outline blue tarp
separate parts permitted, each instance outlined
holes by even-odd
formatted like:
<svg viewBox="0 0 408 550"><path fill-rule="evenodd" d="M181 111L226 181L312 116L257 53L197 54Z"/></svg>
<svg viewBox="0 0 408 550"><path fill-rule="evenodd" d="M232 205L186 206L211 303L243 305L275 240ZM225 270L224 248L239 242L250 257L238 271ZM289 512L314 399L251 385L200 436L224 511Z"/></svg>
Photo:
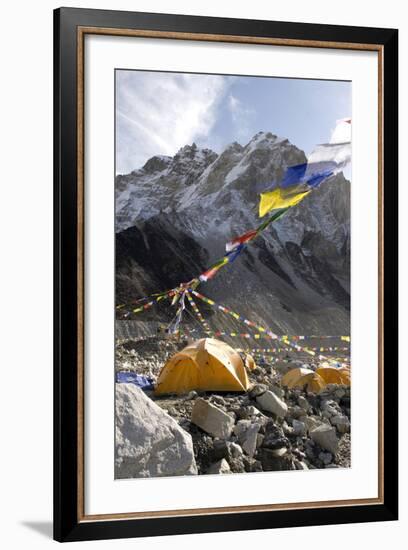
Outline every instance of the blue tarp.
<svg viewBox="0 0 408 550"><path fill-rule="evenodd" d="M116 383L132 383L139 387L143 390L152 390L154 386L153 381L151 378L143 376L133 372L116 372Z"/></svg>

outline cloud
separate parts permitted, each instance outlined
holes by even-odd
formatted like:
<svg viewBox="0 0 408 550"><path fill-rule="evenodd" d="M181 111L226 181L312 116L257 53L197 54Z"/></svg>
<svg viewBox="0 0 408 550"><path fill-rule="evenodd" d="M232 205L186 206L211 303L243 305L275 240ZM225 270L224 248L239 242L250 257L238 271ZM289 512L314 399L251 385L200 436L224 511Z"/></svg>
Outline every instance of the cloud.
<svg viewBox="0 0 408 550"><path fill-rule="evenodd" d="M205 140L216 122L218 110L230 84L228 77L213 75L199 75L120 70L116 74L116 173L127 173L141 166L152 156L157 154L174 155L180 147L197 140Z"/></svg>
<svg viewBox="0 0 408 550"><path fill-rule="evenodd" d="M240 109L241 102L234 96L231 93L228 97L228 106L230 111L233 118L235 120Z"/></svg>
<svg viewBox="0 0 408 550"><path fill-rule="evenodd" d="M231 93L228 96L227 105L238 136L246 136L250 128L253 117L256 114L254 109L245 106L242 101L235 96Z"/></svg>

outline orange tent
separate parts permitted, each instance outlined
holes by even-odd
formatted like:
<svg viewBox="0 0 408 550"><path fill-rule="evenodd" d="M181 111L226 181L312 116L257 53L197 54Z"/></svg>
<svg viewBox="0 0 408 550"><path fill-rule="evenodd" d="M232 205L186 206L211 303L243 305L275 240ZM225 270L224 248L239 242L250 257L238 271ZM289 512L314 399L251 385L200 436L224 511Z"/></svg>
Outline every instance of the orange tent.
<svg viewBox="0 0 408 550"><path fill-rule="evenodd" d="M350 370L346 367L339 368L327 366L322 366L324 367L319 367L315 372L324 379L325 384L335 384L350 385Z"/></svg>
<svg viewBox="0 0 408 550"><path fill-rule="evenodd" d="M326 383L321 376L312 370L302 367L298 368L292 369L283 376L281 380L281 384L290 388L300 387L302 388L306 386L306 390L313 392L318 392L325 387Z"/></svg>
<svg viewBox="0 0 408 550"><path fill-rule="evenodd" d="M350 368L346 366L345 366L338 369L341 373L343 378L343 384L347 385L351 385L351 375Z"/></svg>
<svg viewBox="0 0 408 550"><path fill-rule="evenodd" d="M192 390L215 391L247 391L249 387L249 382L244 362L239 353L227 344L221 341L210 338L204 338L194 342L175 354L166 362L159 375L155 389L155 394L159 395L171 393L181 394Z"/></svg>

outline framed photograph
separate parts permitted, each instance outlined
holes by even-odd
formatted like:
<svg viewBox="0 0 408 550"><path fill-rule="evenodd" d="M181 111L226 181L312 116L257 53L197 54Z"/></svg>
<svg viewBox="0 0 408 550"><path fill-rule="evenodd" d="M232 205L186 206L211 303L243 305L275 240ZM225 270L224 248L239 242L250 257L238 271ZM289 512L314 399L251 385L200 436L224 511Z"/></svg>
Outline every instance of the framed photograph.
<svg viewBox="0 0 408 550"><path fill-rule="evenodd" d="M54 73L55 99L55 403L54 520L56 541L66 541L391 520L397 520L397 30L63 8L55 11Z"/></svg>

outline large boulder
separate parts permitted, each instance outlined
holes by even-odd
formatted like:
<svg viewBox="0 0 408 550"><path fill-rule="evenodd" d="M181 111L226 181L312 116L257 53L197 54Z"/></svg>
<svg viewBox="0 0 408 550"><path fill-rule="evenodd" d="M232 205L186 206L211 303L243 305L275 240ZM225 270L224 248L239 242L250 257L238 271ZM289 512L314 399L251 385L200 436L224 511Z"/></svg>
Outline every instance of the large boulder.
<svg viewBox="0 0 408 550"><path fill-rule="evenodd" d="M256 423L253 423L246 432L244 440L242 446L242 448L250 458L253 458L257 448L257 438L260 427L260 425Z"/></svg>
<svg viewBox="0 0 408 550"><path fill-rule="evenodd" d="M234 418L213 404L199 397L195 402L192 412L191 421L193 423L212 436L222 439L228 439L231 435L235 422Z"/></svg>
<svg viewBox="0 0 408 550"><path fill-rule="evenodd" d="M322 425L310 431L310 436L313 441L318 444L322 448L332 453L332 454L336 454L338 447L338 440L336 434L336 429L326 424L322 424Z"/></svg>
<svg viewBox="0 0 408 550"><path fill-rule="evenodd" d="M338 415L331 417L330 421L333 426L335 426L340 433L345 433L349 431L350 429L350 422L347 416L343 415Z"/></svg>
<svg viewBox="0 0 408 550"><path fill-rule="evenodd" d="M194 456L192 437L178 425L175 421L133 384L122 383L116 385L115 418L115 478L124 478L169 476L197 474L197 468Z"/></svg>
<svg viewBox="0 0 408 550"><path fill-rule="evenodd" d="M280 417L285 417L288 412L288 408L287 404L274 393L269 390L255 398L262 409L270 412Z"/></svg>

